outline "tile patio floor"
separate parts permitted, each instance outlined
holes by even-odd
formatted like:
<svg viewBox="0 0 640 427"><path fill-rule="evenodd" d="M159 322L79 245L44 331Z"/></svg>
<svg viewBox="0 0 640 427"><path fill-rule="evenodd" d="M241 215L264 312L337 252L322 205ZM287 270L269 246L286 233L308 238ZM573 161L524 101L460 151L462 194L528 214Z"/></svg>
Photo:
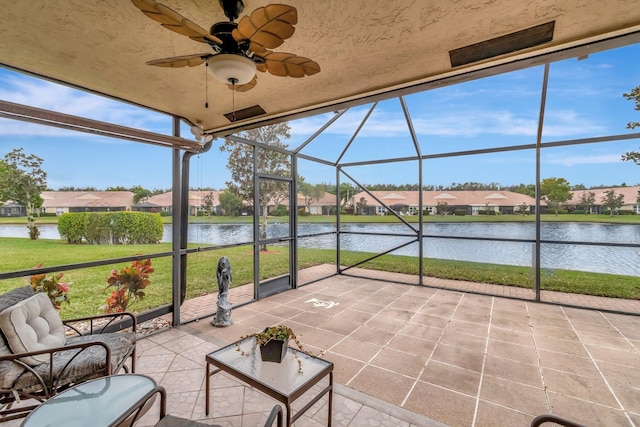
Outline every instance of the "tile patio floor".
<svg viewBox="0 0 640 427"><path fill-rule="evenodd" d="M592 426L640 426L640 317L546 304L345 276L336 276L233 309L234 326L215 329L206 318L141 340L137 371L151 376L166 387L169 394L168 413L223 426L260 426L274 402L223 374L213 375L212 414L204 416L204 354L267 326L285 322L295 330L305 347L335 364L334 426L527 426L537 414L551 413ZM326 397L297 422L297 426L326 425ZM139 425L157 420L157 415L149 414ZM334 302L332 307L315 306L314 301ZM212 312L216 306L213 300L203 313ZM197 298L185 310L197 310Z"/></svg>
<svg viewBox="0 0 640 427"><path fill-rule="evenodd" d="M269 325L285 323L293 328L307 349L335 363L333 426L527 426L536 415L549 412L591 426L640 426L640 317L461 292L338 275L232 310L233 326L218 329L210 325L211 316L140 339L137 372L151 376L168 389L168 413L210 424L239 427L262 425L275 401L221 373L212 377L212 413L204 415L205 354ZM208 296L186 301L181 311L182 319L214 312L216 297ZM325 396L296 423L298 427L326 425L327 401ZM252 293L241 287L232 289L230 301L246 301ZM147 426L157 423L158 411L156 406L136 425ZM323 267L299 273L307 278L330 271ZM383 273L387 280L412 280L396 273ZM330 308L314 305L314 301L333 302ZM638 310L637 300L624 309ZM547 297L562 301L562 293ZM380 274L360 270L363 275Z"/></svg>

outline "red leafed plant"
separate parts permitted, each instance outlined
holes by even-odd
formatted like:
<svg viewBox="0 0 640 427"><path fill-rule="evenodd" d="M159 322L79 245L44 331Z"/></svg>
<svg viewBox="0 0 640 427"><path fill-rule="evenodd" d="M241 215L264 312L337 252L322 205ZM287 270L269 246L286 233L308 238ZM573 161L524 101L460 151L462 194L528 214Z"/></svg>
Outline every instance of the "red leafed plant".
<svg viewBox="0 0 640 427"><path fill-rule="evenodd" d="M145 295L144 290L150 283L149 275L155 271L151 265L151 260L147 259L142 261L136 260L132 261L131 265L122 268L121 270L113 269L107 279L108 284L107 289L112 286L116 288L107 299L106 304L101 307L105 313L116 313L125 312L130 303L142 300Z"/></svg>
<svg viewBox="0 0 640 427"><path fill-rule="evenodd" d="M62 282L59 280L63 277L63 273L59 273L50 277L46 277L46 274L42 273L38 274L35 274L30 277L30 283L33 289L38 292L44 292L50 299L56 310L59 310L63 302L70 303L67 294L70 288L71 282ZM34 268L41 268L43 264L39 264Z"/></svg>

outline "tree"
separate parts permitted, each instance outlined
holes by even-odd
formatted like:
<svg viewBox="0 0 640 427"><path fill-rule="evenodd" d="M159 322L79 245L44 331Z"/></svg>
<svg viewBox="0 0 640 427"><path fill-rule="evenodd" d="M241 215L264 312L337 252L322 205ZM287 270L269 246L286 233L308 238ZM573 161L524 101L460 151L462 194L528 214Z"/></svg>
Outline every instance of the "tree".
<svg viewBox="0 0 640 427"><path fill-rule="evenodd" d="M585 214L590 213L591 213L591 209L592 207L595 203L595 196L596 196L594 192L584 192L581 196L579 201L580 205L581 206L582 206L585 212Z"/></svg>
<svg viewBox="0 0 640 427"><path fill-rule="evenodd" d="M153 193L151 191L146 189L139 185L130 188L129 191L130 191L135 194L134 195L133 201L135 205L139 202L143 201L150 197Z"/></svg>
<svg viewBox="0 0 640 427"><path fill-rule="evenodd" d="M227 168L230 172L232 180L226 182L229 190L244 201L249 202L255 209L254 196L254 171L253 166L254 158L252 145L226 140L224 144L220 147L220 151L229 153ZM259 147L256 163L258 173L276 176L290 176L291 172L289 155L275 150L264 149ZM286 122L285 122L240 132L239 136L249 140L280 148L286 148L289 146L281 142L281 138L290 139L290 125ZM257 205L262 208L264 219L266 225L268 203L272 202L276 205L289 196L287 183L273 180L262 180L259 192L260 196Z"/></svg>
<svg viewBox="0 0 640 427"><path fill-rule="evenodd" d="M74 191L93 192L98 191L96 187L80 187L68 186L58 187L58 191L66 191L70 192Z"/></svg>
<svg viewBox="0 0 640 427"><path fill-rule="evenodd" d="M355 191L352 185L347 182L342 182L339 187L339 198L341 207L347 207L350 203L350 198L354 195Z"/></svg>
<svg viewBox="0 0 640 427"><path fill-rule="evenodd" d="M573 195L571 192L571 187L569 183L566 179L562 178L551 177L543 180L540 185L540 189L541 199L547 203L547 207L555 211L556 217L558 213L558 209L562 207L566 201L572 199Z"/></svg>
<svg viewBox="0 0 640 427"><path fill-rule="evenodd" d="M366 214L367 200L364 198L366 197L361 197L359 201L356 203L357 213L358 211L360 215L364 215Z"/></svg>
<svg viewBox="0 0 640 427"><path fill-rule="evenodd" d="M213 212L214 208L214 196L212 192L208 192L203 196L201 205L203 209L207 216L211 216Z"/></svg>
<svg viewBox="0 0 640 427"><path fill-rule="evenodd" d="M219 202L221 207L226 215L230 216L234 216L236 212L242 204L242 199L229 191L230 190L224 190L219 196Z"/></svg>
<svg viewBox="0 0 640 427"><path fill-rule="evenodd" d="M520 214L523 216L524 216L529 213L529 207L527 203L523 203L519 205L518 205L516 209L516 213Z"/></svg>
<svg viewBox="0 0 640 427"><path fill-rule="evenodd" d="M623 93L623 97L624 97L628 100L634 101L635 105L635 110L640 112L640 86L637 86L628 93ZM622 155L621 161L633 161L636 165L640 165L640 151L631 151ZM640 122L628 122L626 128L629 129L634 129L640 126Z"/></svg>
<svg viewBox="0 0 640 427"><path fill-rule="evenodd" d="M320 184L313 185L305 182L303 182L299 185L300 189L300 193L304 196L305 207L310 214L310 207L313 202L319 200L324 194L324 185Z"/></svg>
<svg viewBox="0 0 640 427"><path fill-rule="evenodd" d="M515 192L521 194L525 194L531 197L535 197L535 184L526 184L522 183L516 186L507 187L506 190Z"/></svg>
<svg viewBox="0 0 640 427"><path fill-rule="evenodd" d="M446 201L438 201L437 204L436 208L437 214L443 215L447 212L448 204Z"/></svg>
<svg viewBox="0 0 640 427"><path fill-rule="evenodd" d="M0 201L11 200L26 207L29 235L31 240L37 240L39 233L33 217L35 212L42 204L41 193L46 190L46 173L42 168L43 159L32 154L26 155L21 147L13 150L5 155L4 160L4 165L0 174Z"/></svg>
<svg viewBox="0 0 640 427"><path fill-rule="evenodd" d="M607 191L603 195L602 202L603 206L610 210L610 216L613 216L614 211L620 208L624 203L624 196L621 194L616 194L615 189L611 189Z"/></svg>

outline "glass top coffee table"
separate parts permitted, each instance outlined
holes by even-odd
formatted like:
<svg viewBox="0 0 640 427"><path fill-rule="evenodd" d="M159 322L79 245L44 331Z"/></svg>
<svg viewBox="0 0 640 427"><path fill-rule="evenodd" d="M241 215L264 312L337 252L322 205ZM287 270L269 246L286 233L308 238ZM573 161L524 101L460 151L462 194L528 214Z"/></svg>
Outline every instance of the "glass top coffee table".
<svg viewBox="0 0 640 427"><path fill-rule="evenodd" d="M286 408L286 426L290 426L307 410L328 392L328 426L331 426L332 411L333 377L333 363L289 347L286 355L281 363L269 362L262 362L259 349L252 351L256 338L250 337L222 348L206 355L206 383L205 414L209 414L210 386L210 376L222 370L229 374L284 404ZM328 375L330 384L323 388L293 416L291 409L291 404ZM236 344L247 354L244 355L237 351ZM211 370L212 365L218 369Z"/></svg>
<svg viewBox="0 0 640 427"><path fill-rule="evenodd" d="M131 417L139 418L153 402L152 397L158 392L161 396L161 417L166 412L166 401L164 389L156 384L154 380L147 376L135 374L120 375L104 377L86 382L57 394L43 403L31 412L22 422L21 427L43 427L47 426L84 427L100 427L117 426ZM144 407L143 412L137 412Z"/></svg>

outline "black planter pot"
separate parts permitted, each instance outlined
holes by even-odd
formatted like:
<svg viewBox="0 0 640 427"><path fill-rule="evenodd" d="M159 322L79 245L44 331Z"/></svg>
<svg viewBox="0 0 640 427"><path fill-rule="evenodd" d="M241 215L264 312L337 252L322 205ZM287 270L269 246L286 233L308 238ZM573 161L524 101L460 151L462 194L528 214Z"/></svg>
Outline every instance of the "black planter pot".
<svg viewBox="0 0 640 427"><path fill-rule="evenodd" d="M288 339L283 341L283 340L272 339L265 344L260 346L260 350L261 356L262 361L280 363L284 358L287 352L288 343Z"/></svg>

